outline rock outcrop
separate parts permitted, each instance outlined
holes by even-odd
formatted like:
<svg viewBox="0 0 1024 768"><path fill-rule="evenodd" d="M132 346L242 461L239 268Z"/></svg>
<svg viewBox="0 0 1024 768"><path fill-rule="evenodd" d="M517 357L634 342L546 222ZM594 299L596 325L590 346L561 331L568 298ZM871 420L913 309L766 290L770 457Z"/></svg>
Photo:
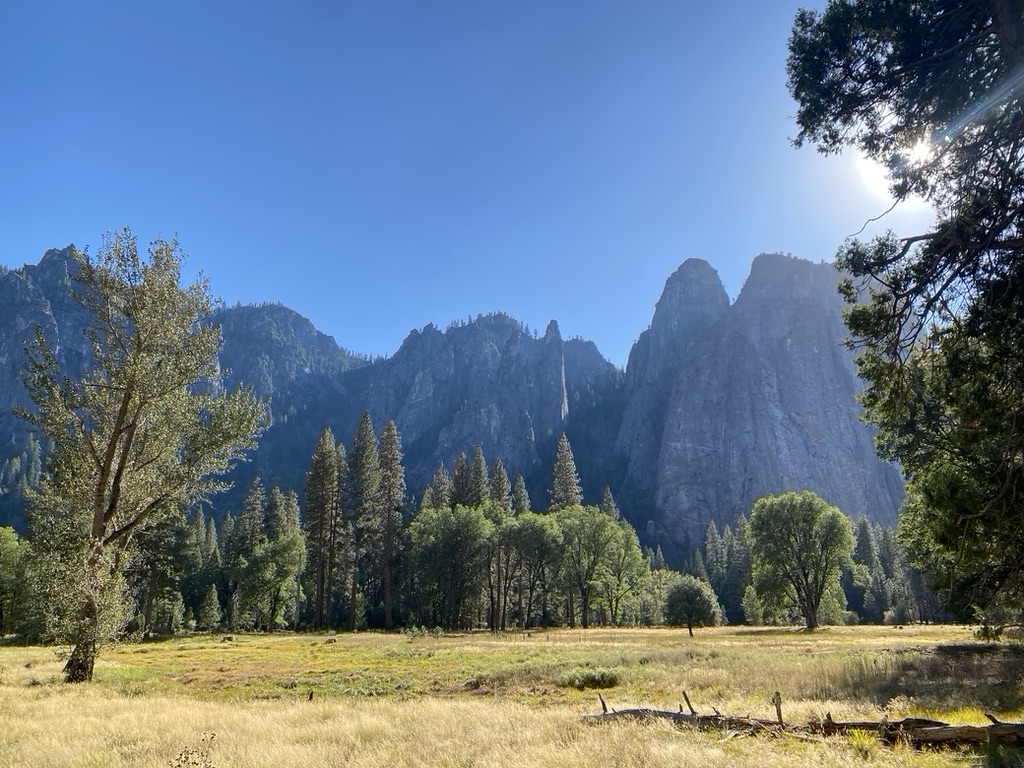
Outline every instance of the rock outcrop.
<svg viewBox="0 0 1024 768"><path fill-rule="evenodd" d="M761 494L808 487L850 515L862 513L885 524L892 524L903 491L898 469L875 458L869 427L860 420L861 410L855 399L859 384L845 340L837 291L838 272L830 265L815 264L779 254L756 257L749 276L735 304L708 322L690 326L679 346L664 407L630 401L626 415L646 409L664 420L647 433L625 420L617 443L624 453L637 443L657 446L642 462L630 461L628 478L638 486L652 489L660 521L675 541L699 536L708 521L731 522ZM687 292L674 285L663 296L648 334L658 335L658 314L680 315L690 308L697 289ZM691 281L703 293L710 292L706 277L695 271ZM643 380L643 372L627 371L628 382ZM662 397L665 383L654 392Z"/></svg>
<svg viewBox="0 0 1024 768"><path fill-rule="evenodd" d="M630 352L625 375L626 403L623 421L616 443L616 451L627 458L629 478L645 491L653 491L657 475L655 470L661 450L661 440L673 390L692 346L725 315L729 308L729 299L716 271L705 261L691 258L685 261L668 279L649 328L641 333Z"/></svg>

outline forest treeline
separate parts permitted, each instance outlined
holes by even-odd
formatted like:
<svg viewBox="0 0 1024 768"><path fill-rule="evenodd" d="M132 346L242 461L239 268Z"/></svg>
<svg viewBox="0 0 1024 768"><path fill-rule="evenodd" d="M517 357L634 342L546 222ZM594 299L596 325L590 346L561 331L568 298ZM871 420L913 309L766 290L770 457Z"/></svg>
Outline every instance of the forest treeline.
<svg viewBox="0 0 1024 768"><path fill-rule="evenodd" d="M405 489L401 439L392 420L377 434L365 412L347 447L325 427L312 450L305 485L300 492L252 483L241 508L225 514L219 523L201 508L165 517L133 538L123 589L129 612L127 634L161 634L192 630L344 630L434 627L453 630L658 624L793 624L802 618L792 590L758 591L752 554L752 534L745 515L729 525L708 524L703 543L672 569L659 549L642 548L634 528L620 514L607 486L598 505L585 505L569 442L563 434L558 442L547 503L536 509L519 474L510 480L500 458L489 464L479 446L457 455L450 468L440 464L418 497ZM893 532L860 516L852 524L854 546L824 592L816 617L818 623L905 622L939 617L939 602L907 560ZM31 542L5 527L0 530L0 632L31 642L49 641L43 603L49 598ZM711 595L710 608L701 606L704 593Z"/></svg>

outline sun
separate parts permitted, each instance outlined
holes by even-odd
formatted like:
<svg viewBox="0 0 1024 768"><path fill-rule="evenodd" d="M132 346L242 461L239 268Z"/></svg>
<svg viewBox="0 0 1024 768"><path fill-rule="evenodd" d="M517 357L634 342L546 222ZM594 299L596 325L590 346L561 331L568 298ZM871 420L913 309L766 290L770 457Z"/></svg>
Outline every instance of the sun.
<svg viewBox="0 0 1024 768"><path fill-rule="evenodd" d="M919 141L904 154L907 162L912 165L920 165L925 163L932 158L934 151L932 143L925 138Z"/></svg>
<svg viewBox="0 0 1024 768"><path fill-rule="evenodd" d="M873 196L882 201L891 203L895 200L889 189L888 171L885 167L858 151L856 155L856 169L863 185Z"/></svg>
<svg viewBox="0 0 1024 768"><path fill-rule="evenodd" d="M868 192L881 201L891 204L895 199L890 190L890 181L887 168L857 150L855 164L862 183ZM919 166L928 162L934 157L935 149L932 142L923 139L902 153L902 161L910 166Z"/></svg>

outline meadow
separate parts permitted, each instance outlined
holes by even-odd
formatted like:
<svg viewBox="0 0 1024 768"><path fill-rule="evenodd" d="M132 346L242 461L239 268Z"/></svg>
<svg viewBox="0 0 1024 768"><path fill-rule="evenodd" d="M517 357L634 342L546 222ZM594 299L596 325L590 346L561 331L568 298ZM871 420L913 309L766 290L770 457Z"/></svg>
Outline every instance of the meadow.
<svg viewBox="0 0 1024 768"><path fill-rule="evenodd" d="M1024 649L1014 644L989 645L975 641L969 628L945 626L892 627L829 627L813 633L784 629L722 627L695 632L668 629L572 630L498 634L437 635L432 633L325 635L200 635L109 647L100 655L93 684L67 685L60 681L64 649L0 645L0 766L200 766L207 768L318 766L684 766L942 766L978 764L979 756L962 750L887 748L869 738L772 737L678 730L663 723L589 724L579 716L599 711L598 691L611 707L648 706L677 709L684 689L698 711L773 717L772 691L781 690L786 721L804 721L830 712L837 719L925 715L953 722L983 724L986 710L1007 721L1024 719Z"/></svg>

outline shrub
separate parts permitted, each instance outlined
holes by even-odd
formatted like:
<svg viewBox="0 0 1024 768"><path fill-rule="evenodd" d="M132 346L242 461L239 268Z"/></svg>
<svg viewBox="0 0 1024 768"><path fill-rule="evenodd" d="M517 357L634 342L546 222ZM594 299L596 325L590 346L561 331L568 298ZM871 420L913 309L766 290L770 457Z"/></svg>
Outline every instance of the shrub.
<svg viewBox="0 0 1024 768"><path fill-rule="evenodd" d="M619 676L615 671L602 668L591 669L587 668L578 668L561 673L555 681L560 687L572 687L580 690L589 689L605 689L615 687L619 681Z"/></svg>

